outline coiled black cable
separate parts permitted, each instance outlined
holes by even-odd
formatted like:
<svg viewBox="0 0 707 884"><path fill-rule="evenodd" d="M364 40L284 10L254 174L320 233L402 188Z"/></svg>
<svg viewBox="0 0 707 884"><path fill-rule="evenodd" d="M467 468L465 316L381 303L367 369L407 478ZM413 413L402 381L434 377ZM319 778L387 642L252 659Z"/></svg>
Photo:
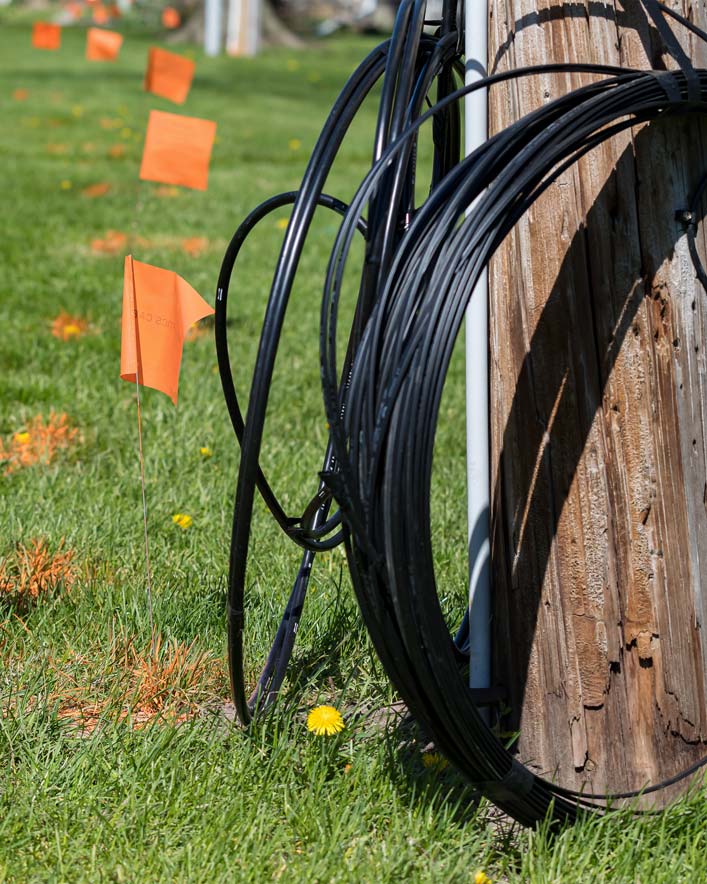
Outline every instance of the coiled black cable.
<svg viewBox="0 0 707 884"><path fill-rule="evenodd" d="M241 449L229 572L229 647L233 696L242 723L276 696L289 661L316 552L343 541L363 618L384 666L411 711L453 763L509 814L529 826L549 814L568 821L584 810L604 811L611 799L636 797L637 791L618 795L580 794L535 776L508 753L480 717L460 665L460 653L444 620L437 596L430 536L431 467L439 404L452 351L474 285L502 240L543 191L586 152L630 126L666 116L707 112L707 72L693 69L662 14L684 21L655 0L642 0L681 70L639 71L596 65L543 65L499 74L454 91L454 71L460 69L460 26L446 3L443 28L433 39L423 33L424 0L402 0L391 39L369 55L342 91L315 147L299 192L275 197L254 211L236 233L220 271L216 310L216 341L225 396ZM330 439L317 492L301 517L287 517L260 470L259 457L269 387L282 324L305 237L318 204L344 215L329 261L321 311L321 375ZM252 506L256 487L285 532L304 549L302 563L268 659L253 694L247 701L243 672L244 589ZM245 422L239 410L228 357L225 326L228 284L240 246L253 228L270 210L294 202L268 301ZM604 77L533 112L495 136L464 160L460 160L459 101L470 91L513 78L555 71L592 73ZM384 76L371 169L348 207L321 192L330 168L357 109L380 77ZM357 230L365 236L366 248L357 305L343 365L336 364L339 301L349 250ZM413 204L419 127L432 120L435 154L429 196L419 208ZM706 759L679 775L640 792L656 791L694 772ZM436 81L438 101L423 113L424 102ZM332 497L341 510L329 517Z"/></svg>

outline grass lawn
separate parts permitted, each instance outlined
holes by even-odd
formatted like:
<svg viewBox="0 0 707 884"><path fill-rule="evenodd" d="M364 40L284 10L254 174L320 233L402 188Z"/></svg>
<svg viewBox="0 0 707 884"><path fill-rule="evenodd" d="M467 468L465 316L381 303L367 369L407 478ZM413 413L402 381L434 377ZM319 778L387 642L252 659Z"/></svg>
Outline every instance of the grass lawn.
<svg viewBox="0 0 707 884"><path fill-rule="evenodd" d="M555 833L522 831L502 819L436 758L427 758L394 727L354 713L364 699L373 710L387 707L395 698L366 638L338 549L317 561L290 682L274 712L246 733L226 720L225 579L237 453L222 398L210 332L186 343L178 409L161 393L145 389L142 399L157 648L151 648L146 596L134 388L118 379L123 256L129 249L138 259L179 272L210 302L226 241L249 209L274 192L296 188L319 129L345 77L373 44L368 38L340 38L301 52L266 51L256 60L206 59L194 48L198 76L182 112L219 123L207 193L138 182L138 169L148 111L176 107L140 89L150 34L129 31L116 64L88 63L83 56L84 30L66 28L59 53L29 50L29 19L5 9L0 15L0 149L3 220L0 241L0 434L5 458L0 473L0 881L356 881L472 882L480 869L494 882L707 881L707 803L702 792L653 818L634 821L626 812ZM326 434L318 374L318 307L324 264L337 223L326 215L317 220L284 335L266 432L265 466L291 512L300 512L313 491ZM448 420L440 431L434 532L452 621L459 616L465 593L462 371L456 360L442 413ZM256 512L247 628L254 672L265 653L300 559L260 507ZM231 290L236 383L247 386L272 266L282 234L283 213L263 223ZM367 168L376 111L365 107L326 190L347 200ZM334 738L316 738L305 729L306 711L320 701L344 709L348 727ZM30 572L63 576L55 591L31 600ZM174 513L188 513L194 522L184 531L171 520Z"/></svg>

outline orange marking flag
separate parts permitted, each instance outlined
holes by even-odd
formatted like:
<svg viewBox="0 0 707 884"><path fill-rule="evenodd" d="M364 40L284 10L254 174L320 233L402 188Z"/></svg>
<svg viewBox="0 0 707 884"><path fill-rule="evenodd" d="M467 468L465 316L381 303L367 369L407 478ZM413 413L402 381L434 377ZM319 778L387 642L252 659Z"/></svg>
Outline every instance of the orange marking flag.
<svg viewBox="0 0 707 884"><path fill-rule="evenodd" d="M183 279L174 272L137 261L126 255L124 275L120 377L125 380L139 383L166 393L177 404L179 374L184 338L191 325L206 316L214 313L213 308Z"/></svg>
<svg viewBox="0 0 707 884"><path fill-rule="evenodd" d="M56 24L45 22L37 22L33 24L32 35L32 47L45 50L59 50L61 42L61 27Z"/></svg>
<svg viewBox="0 0 707 884"><path fill-rule="evenodd" d="M190 90L195 70L195 62L177 54L155 47L150 47L148 54L148 60L144 83L144 89L179 104L184 103Z"/></svg>
<svg viewBox="0 0 707 884"><path fill-rule="evenodd" d="M213 121L152 110L149 118L140 171L140 179L182 186L200 190L207 190L209 163L217 125Z"/></svg>
<svg viewBox="0 0 707 884"><path fill-rule="evenodd" d="M72 20L77 20L82 17L83 11L83 7L82 3L78 2L67 2L64 7L65 12L70 16Z"/></svg>
<svg viewBox="0 0 707 884"><path fill-rule="evenodd" d="M90 28L87 30L86 53L86 59L94 61L108 61L115 60L119 53L123 40L123 36L118 32L97 28Z"/></svg>
<svg viewBox="0 0 707 884"><path fill-rule="evenodd" d="M110 19L109 11L104 6L97 4L94 8L92 14L92 19L95 24L100 25L107 23Z"/></svg>
<svg viewBox="0 0 707 884"><path fill-rule="evenodd" d="M111 191L111 185L107 182L100 182L88 186L82 190L82 193L85 197L92 198L102 197Z"/></svg>
<svg viewBox="0 0 707 884"><path fill-rule="evenodd" d="M178 11L172 7L167 6L163 9L161 17L163 26L168 29L178 28L181 23L181 17Z"/></svg>

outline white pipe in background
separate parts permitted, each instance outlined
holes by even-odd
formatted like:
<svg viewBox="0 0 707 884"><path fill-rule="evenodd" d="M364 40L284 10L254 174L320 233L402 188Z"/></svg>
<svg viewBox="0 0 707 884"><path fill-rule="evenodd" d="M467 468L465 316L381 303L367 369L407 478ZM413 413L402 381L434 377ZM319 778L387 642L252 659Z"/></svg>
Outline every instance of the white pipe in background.
<svg viewBox="0 0 707 884"><path fill-rule="evenodd" d="M205 0L204 13L204 51L207 56L217 56L221 51L222 47L223 23L222 0Z"/></svg>
<svg viewBox="0 0 707 884"><path fill-rule="evenodd" d="M261 0L247 0L249 9L248 24L248 43L246 51L248 55L256 55L260 47L261 19Z"/></svg>

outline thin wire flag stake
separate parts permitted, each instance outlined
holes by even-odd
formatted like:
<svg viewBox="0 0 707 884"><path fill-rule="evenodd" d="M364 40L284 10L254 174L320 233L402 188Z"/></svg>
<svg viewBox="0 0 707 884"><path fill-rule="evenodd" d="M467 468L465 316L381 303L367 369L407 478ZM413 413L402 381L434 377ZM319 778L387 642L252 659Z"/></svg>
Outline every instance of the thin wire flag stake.
<svg viewBox="0 0 707 884"><path fill-rule="evenodd" d="M154 619L152 585L152 574L150 562L146 487L142 424L142 416L140 392L140 386L139 357L135 364L135 378L137 409L138 446L143 513L146 583L151 651L154 655L156 639ZM130 306L134 320L135 346L136 354L140 353L135 293L136 289L135 285L134 268L131 261L132 293L132 302ZM142 182L138 182L138 193L133 218L132 231L134 239L137 232L138 220L142 210L143 200Z"/></svg>
<svg viewBox="0 0 707 884"><path fill-rule="evenodd" d="M143 512L146 576L147 596L152 649L154 652L155 636L152 593L152 577L149 552L145 473L142 432L141 407L139 388L139 380L136 372L137 414L139 449L139 454L141 481Z"/></svg>
<svg viewBox="0 0 707 884"><path fill-rule="evenodd" d="M148 521L144 456L142 426L142 417L140 391L139 370L136 365L135 377L137 404L137 417L140 471L143 511L144 537L148 610L151 638L151 650L154 654L156 640L153 607L152 584L152 577L149 550ZM136 344L139 353L139 345L137 339L137 321L135 325L136 337Z"/></svg>

